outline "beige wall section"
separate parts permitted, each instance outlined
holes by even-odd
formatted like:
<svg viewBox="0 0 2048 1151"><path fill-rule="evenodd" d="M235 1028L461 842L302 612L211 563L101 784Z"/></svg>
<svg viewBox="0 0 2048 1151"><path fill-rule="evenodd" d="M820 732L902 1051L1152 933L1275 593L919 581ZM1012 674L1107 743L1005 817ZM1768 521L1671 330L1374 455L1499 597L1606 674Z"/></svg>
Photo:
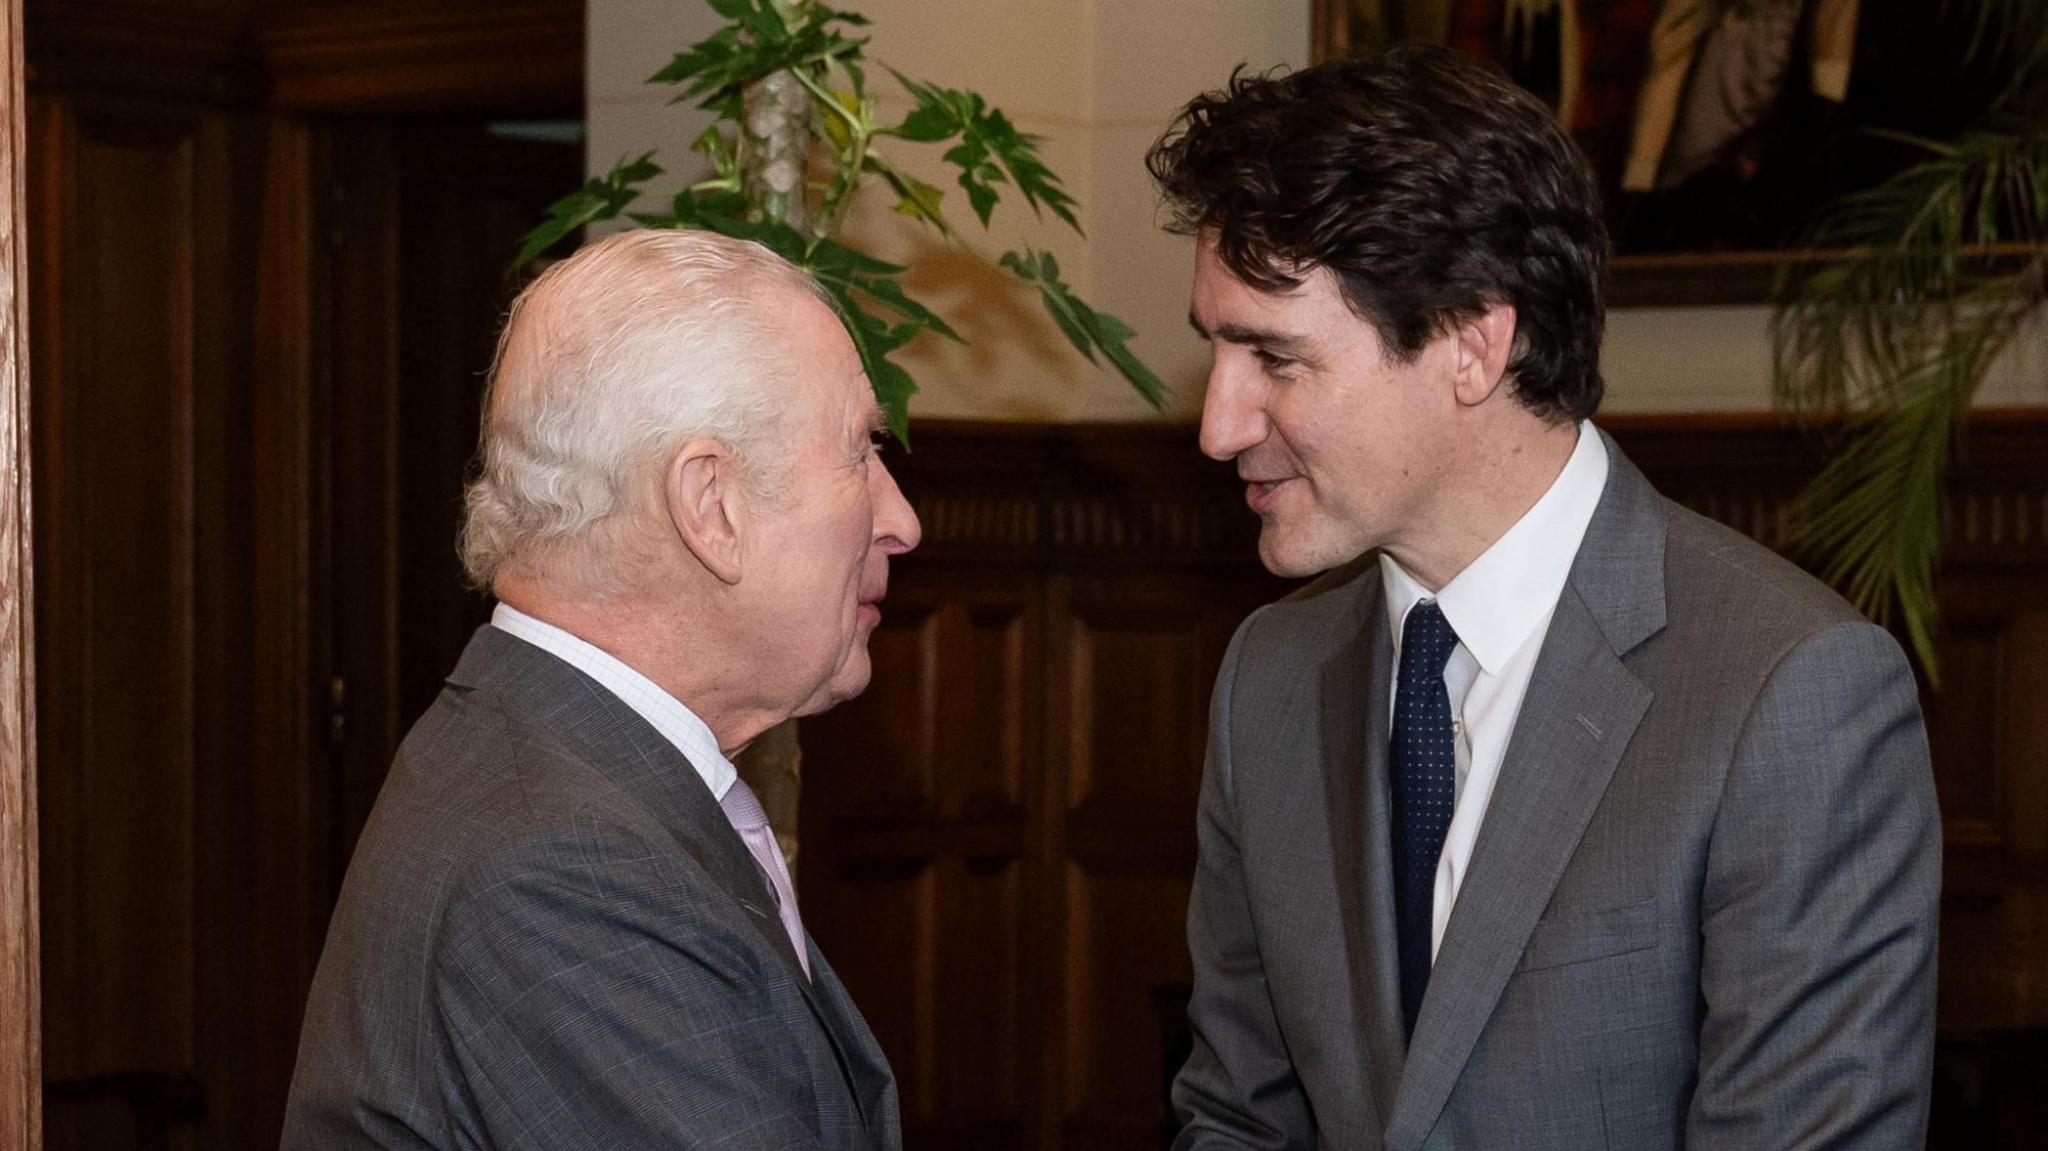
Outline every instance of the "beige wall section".
<svg viewBox="0 0 2048 1151"><path fill-rule="evenodd" d="M1771 408L1769 308L1757 306L1678 309L1631 309L1610 311L1602 368L1608 385L1603 411L1649 413L1755 411ZM1977 399L1978 406L2048 406L2048 322L2037 319L2022 332L2008 353L1995 365Z"/></svg>
<svg viewBox="0 0 2048 1151"><path fill-rule="evenodd" d="M1189 96L1222 83L1235 65L1300 65L1309 55L1309 3L1297 0L848 0L873 20L870 56L922 80L981 91L1024 129L1047 136L1046 157L1081 202L1086 239L1059 227L1039 227L1014 197L998 207L991 232L983 233L932 147L891 142L890 155L944 190L949 213L982 249L992 253L1029 243L1052 250L1082 297L1130 322L1140 333L1134 345L1171 388L1168 415L1190 419L1199 409L1207 351L1186 329L1190 243L1157 229L1156 196L1141 163L1145 150ZM1139 419L1151 412L1120 380L1081 362L1042 314L1035 298L1008 280L944 249L875 194L858 209L849 233L887 258L914 264L913 290L956 322L971 343L963 348L927 335L905 359L924 389L912 407L921 416L1060 421ZM1757 411L1770 405L1767 308L1621 309L1611 313L1603 358L1610 412ZM655 148L672 174L688 165L685 148L706 121L702 113L666 105L667 93L642 81L718 23L708 8L690 0L590 0L588 162L604 172L620 155ZM2037 325L1994 374L1979 403L2048 406L2048 327ZM905 111L888 77L873 75L887 115Z"/></svg>

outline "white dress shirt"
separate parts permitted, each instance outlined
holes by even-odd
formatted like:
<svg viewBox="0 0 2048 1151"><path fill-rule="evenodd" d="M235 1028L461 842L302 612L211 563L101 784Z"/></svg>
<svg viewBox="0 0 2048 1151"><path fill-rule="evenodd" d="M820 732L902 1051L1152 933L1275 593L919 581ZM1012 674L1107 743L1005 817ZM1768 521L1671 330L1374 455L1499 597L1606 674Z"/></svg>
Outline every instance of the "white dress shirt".
<svg viewBox="0 0 2048 1151"><path fill-rule="evenodd" d="M494 608L491 625L552 654L591 677L647 721L695 767L715 799L722 801L738 775L735 768L722 752L708 726L686 706L643 675L611 655L568 632L501 603Z"/></svg>
<svg viewBox="0 0 2048 1151"><path fill-rule="evenodd" d="M1380 563L1397 667L1407 613L1418 603L1434 598L1459 640L1444 671L1453 720L1455 741L1455 807L1435 876L1431 958L1437 953L1467 870L1544 636L1608 477L1608 453L1597 431L1582 421L1575 450L1549 489L1523 517L1434 596L1383 552Z"/></svg>

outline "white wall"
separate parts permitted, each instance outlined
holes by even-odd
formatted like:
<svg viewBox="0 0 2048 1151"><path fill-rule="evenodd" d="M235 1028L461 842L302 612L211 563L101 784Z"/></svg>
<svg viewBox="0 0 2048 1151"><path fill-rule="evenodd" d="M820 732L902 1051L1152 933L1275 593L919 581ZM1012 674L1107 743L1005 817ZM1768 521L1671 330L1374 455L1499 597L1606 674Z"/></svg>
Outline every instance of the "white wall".
<svg viewBox="0 0 2048 1151"><path fill-rule="evenodd" d="M990 254L1028 243L1053 251L1082 298L1125 319L1140 333L1133 346L1170 386L1169 416L1186 419L1198 412L1207 352L1185 326L1190 243L1156 228L1156 195L1141 162L1146 149L1188 97L1221 84L1239 62L1258 68L1307 63L1310 35L1306 0L852 0L873 22L869 55L917 79L982 92L1025 130L1046 136L1045 156L1080 202L1085 240L1057 224L1038 226L1014 194L997 208L992 231L984 235L934 148L892 142L891 157L945 190L948 215ZM891 213L883 190L857 207L848 235L888 258L913 263L912 289L951 318L971 342L964 349L927 335L904 360L924 389L912 406L919 416L1068 421L1143 419L1152 412L1120 379L1082 363L1042 314L1034 295L936 244L922 228ZM1609 412L1758 411L1770 405L1767 308L1623 309L1611 312L1604 358ZM656 148L673 174L706 118L641 82L718 22L698 0L589 0L588 166L600 173L622 154ZM1995 373L1979 403L2048 406L2048 328L2037 326ZM887 75L870 71L886 117L906 111Z"/></svg>

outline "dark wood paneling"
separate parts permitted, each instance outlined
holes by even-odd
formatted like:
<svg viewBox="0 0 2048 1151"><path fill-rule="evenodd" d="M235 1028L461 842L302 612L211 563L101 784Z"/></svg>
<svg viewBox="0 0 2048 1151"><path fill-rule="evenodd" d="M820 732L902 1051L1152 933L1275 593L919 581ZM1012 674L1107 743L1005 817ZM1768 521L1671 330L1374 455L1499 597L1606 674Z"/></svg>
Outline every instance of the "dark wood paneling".
<svg viewBox="0 0 2048 1151"><path fill-rule="evenodd" d="M384 112L554 113L581 105L585 22L582 0L359 0L347 3L312 4L276 11L263 23L260 35L273 107L303 111Z"/></svg>
<svg viewBox="0 0 2048 1151"><path fill-rule="evenodd" d="M314 335L312 602L313 653L325 718L329 850L323 861L330 893L335 890L402 734L432 701L471 634L488 617L489 601L467 588L454 550L465 474L475 449L481 393L500 318L518 286L508 267L518 239L557 194L577 180L581 160L575 147L494 138L480 122L345 120L325 126L315 140L322 243L312 262L325 306Z"/></svg>
<svg viewBox="0 0 2048 1151"><path fill-rule="evenodd" d="M1153 990L1189 978L1183 931L1209 686L1233 628L1249 610L1288 588L1257 568L1254 523L1229 468L1199 459L1192 428L1149 426L1062 428L929 423L917 427L914 451L891 462L925 524L925 545L897 563L868 693L805 726L803 903L807 922L868 1013L903 1082L909 1147L1124 1148L1156 1144L1166 1057ZM2014 1038L2048 1017L2048 710L2048 555L2048 412L1978 416L1948 490L1948 560L1942 576L1944 689L1926 700L1948 841L1940 1006L1948 1067L1993 1050L2024 1057ZM1784 544L1794 496L1823 460L1829 434L1810 425L1748 417L1612 418L1603 423L1667 495L1778 547ZM1980 1128L1949 1125L1947 1133L2014 1126L2013 1111L1979 1109Z"/></svg>
<svg viewBox="0 0 2048 1151"><path fill-rule="evenodd" d="M54 669L38 690L53 714L42 856L59 883L45 901L47 1094L52 1147L266 1147L277 1138L304 998L346 854L416 697L431 693L483 606L453 578L452 537L461 470L474 445L475 404L516 236L581 172L573 147L472 145L488 112L574 115L580 103L580 4L283 5L250 0L137 5L31 0L33 337L47 386L35 420L39 516L56 526L38 563L45 614L36 624L38 654ZM353 762L329 755L351 709L329 705L336 648L368 643L363 737ZM269 78L286 74L316 92L329 119L296 118L275 108ZM455 138L418 119L379 124L345 114L460 108L477 118ZM336 142L381 140L371 168L331 167ZM401 663L389 638L406 625L423 658ZM498 52L496 76L476 66L483 52Z"/></svg>
<svg viewBox="0 0 2048 1151"><path fill-rule="evenodd" d="M30 81L37 89L152 96L192 104L247 103L259 98L262 90L261 63L244 17L235 11L189 4L178 8L127 3L96 3L91 0L29 0L27 15Z"/></svg>
<svg viewBox="0 0 2048 1151"><path fill-rule="evenodd" d="M1024 989L1032 966L1046 961L1025 900L1036 887L1040 861L1027 849L1043 803L1043 778L1032 772L1042 740L1036 717L1042 597L1012 578L982 579L963 572L939 603L916 581L897 581L870 649L878 690L803 726L806 780L800 881L826 876L842 897L818 900L822 929L849 944L834 966L861 972L874 993L859 1000L897 1071L906 1122L927 1146L952 1148L1017 1147L1027 1101L1031 1004Z"/></svg>
<svg viewBox="0 0 2048 1151"><path fill-rule="evenodd" d="M45 1071L53 1082L134 1069L190 1075L200 1056L198 773L225 749L201 728L196 587L217 558L200 549L198 452L201 395L194 354L196 220L202 124L193 118L54 101L40 109L30 151L58 176L39 190L63 201L35 214L66 226L37 238L37 289L47 308L33 335L48 365L36 427L44 611L40 620L44 838ZM53 1103L48 1116L51 1147L123 1145L89 1102L75 1111Z"/></svg>
<svg viewBox="0 0 2048 1151"><path fill-rule="evenodd" d="M27 16L30 81L38 88L153 96L191 105L259 107L307 113L562 115L581 107L585 26L582 0L318 0L306 3L224 0L137 4L130 0L31 0Z"/></svg>
<svg viewBox="0 0 2048 1151"><path fill-rule="evenodd" d="M310 132L302 125L272 116L262 124L260 237L248 421L246 529L249 533L248 620L250 732L246 783L227 835L245 846L239 865L246 889L243 984L233 989L235 1033L223 1039L245 1070L226 1097L238 1134L233 1146L269 1146L276 1135L297 1047L297 1024L323 939L330 897L322 864L333 850L321 817L326 813L314 759L315 686L311 659L310 490L313 198Z"/></svg>

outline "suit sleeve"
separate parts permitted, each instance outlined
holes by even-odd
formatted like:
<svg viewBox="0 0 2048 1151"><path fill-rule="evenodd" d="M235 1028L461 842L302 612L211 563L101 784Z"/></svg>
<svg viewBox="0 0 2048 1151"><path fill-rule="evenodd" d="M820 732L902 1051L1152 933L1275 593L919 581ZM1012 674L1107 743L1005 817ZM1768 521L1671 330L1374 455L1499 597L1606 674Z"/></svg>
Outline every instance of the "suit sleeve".
<svg viewBox="0 0 2048 1151"><path fill-rule="evenodd" d="M723 1151L810 1151L818 1147L810 1082L788 1025L769 998L769 981L743 947L718 932L704 886L683 881L679 864L617 829L587 825L515 848L471 876L448 908L432 985L445 1059L459 1071L448 1106L463 1147L606 1151L625 1147L717 1148Z"/></svg>
<svg viewBox="0 0 2048 1151"><path fill-rule="evenodd" d="M1193 1051L1173 1084L1172 1098L1183 1127L1174 1144L1175 1151L1215 1151L1306 1147L1315 1145L1315 1126L1274 1014L1245 883L1232 776L1231 707L1232 689L1245 637L1257 620L1256 614L1239 629L1225 657L1212 698L1209 741L1197 815L1198 861L1188 916L1188 936L1193 965L1193 986L1188 1012L1193 1035Z"/></svg>
<svg viewBox="0 0 2048 1151"><path fill-rule="evenodd" d="M1741 732L1712 834L1702 902L1702 1021L1698 1087L1686 1122L1690 1149L1918 1147L1924 1142L1930 1088L1940 867L1940 828L1927 745L1913 678L1898 645L1879 628L1857 621L1812 636L1788 653L1767 680Z"/></svg>

